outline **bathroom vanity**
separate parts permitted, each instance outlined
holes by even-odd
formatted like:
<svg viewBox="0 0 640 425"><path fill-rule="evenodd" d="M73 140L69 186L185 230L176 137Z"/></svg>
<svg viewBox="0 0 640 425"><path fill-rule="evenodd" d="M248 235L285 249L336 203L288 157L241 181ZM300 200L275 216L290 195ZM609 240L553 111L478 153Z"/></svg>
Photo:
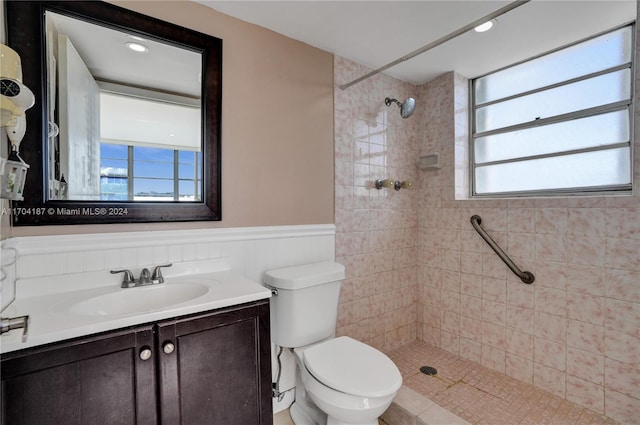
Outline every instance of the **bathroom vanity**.
<svg viewBox="0 0 640 425"><path fill-rule="evenodd" d="M207 275L215 284L207 294L169 309L158 309L139 315L109 312L80 320L75 330L65 329L66 335L81 334L64 340L45 342L53 330L70 319L58 309L73 311L72 306L82 305L76 290L62 295L51 295L18 301L16 309L32 315L27 348L16 349L20 330L10 338L2 337L2 401L0 421L4 425L131 425L271 425L272 419L269 312L269 291L256 283L226 272ZM98 329L102 325L113 329L86 334L86 329ZM134 295L138 288L122 289L123 294ZM128 326L112 328L127 321L132 322ZM50 304L38 310L37 305L45 302ZM189 277L190 285L197 281Z"/></svg>

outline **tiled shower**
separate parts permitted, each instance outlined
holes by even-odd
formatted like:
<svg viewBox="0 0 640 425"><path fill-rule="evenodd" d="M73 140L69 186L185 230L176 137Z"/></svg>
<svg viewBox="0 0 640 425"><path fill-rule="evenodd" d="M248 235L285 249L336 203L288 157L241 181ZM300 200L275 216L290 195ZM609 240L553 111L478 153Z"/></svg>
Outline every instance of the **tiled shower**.
<svg viewBox="0 0 640 425"><path fill-rule="evenodd" d="M612 196L490 200L465 199L468 170L465 160L468 140L467 79L451 72L417 87L380 74L343 91L336 86L366 74L370 69L336 56L334 65L335 81L336 257L347 266L347 277L342 290L338 321L338 333L352 336L387 351L417 339L543 389L623 423L636 423L640 412L640 196ZM482 216L482 225L522 269L532 271L537 278L533 285L525 285L508 269L472 228L469 219L474 213ZM418 105L412 118L402 119L395 105L385 106L384 97L402 99L415 96ZM414 181L411 189L375 189L373 181L386 178ZM418 157L438 153L441 169L418 170ZM640 188L640 146L635 142L635 186Z"/></svg>

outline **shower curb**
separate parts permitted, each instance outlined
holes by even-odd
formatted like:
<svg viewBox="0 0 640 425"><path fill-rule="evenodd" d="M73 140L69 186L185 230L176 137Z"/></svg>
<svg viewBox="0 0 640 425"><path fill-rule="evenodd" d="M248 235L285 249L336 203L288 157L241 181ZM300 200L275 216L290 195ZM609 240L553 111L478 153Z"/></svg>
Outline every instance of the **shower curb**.
<svg viewBox="0 0 640 425"><path fill-rule="evenodd" d="M472 425L471 423L463 419L418 393L410 388L403 385L398 392L394 400L390 406L381 417L385 424L390 425Z"/></svg>

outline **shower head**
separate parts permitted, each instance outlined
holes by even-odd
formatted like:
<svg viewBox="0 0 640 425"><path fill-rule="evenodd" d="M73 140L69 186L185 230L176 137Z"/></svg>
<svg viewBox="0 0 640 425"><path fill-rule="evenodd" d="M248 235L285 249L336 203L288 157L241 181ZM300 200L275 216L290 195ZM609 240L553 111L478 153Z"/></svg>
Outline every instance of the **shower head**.
<svg viewBox="0 0 640 425"><path fill-rule="evenodd" d="M392 103L396 103L400 108L401 117L405 119L410 117L413 113L415 109L415 99L410 97L406 99L402 104L396 99L392 99L388 97L385 99L385 103L388 107Z"/></svg>

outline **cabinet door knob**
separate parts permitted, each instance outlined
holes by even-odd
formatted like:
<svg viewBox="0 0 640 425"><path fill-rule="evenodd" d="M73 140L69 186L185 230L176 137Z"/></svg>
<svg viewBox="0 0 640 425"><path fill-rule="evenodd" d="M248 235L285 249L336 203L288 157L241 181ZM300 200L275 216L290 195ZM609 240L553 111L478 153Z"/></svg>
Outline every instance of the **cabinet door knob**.
<svg viewBox="0 0 640 425"><path fill-rule="evenodd" d="M171 342L166 342L163 346L163 350L165 354L171 354L175 349L175 345Z"/></svg>
<svg viewBox="0 0 640 425"><path fill-rule="evenodd" d="M144 347L140 352L140 359L144 361L148 360L152 356L152 352L150 348L146 347Z"/></svg>

